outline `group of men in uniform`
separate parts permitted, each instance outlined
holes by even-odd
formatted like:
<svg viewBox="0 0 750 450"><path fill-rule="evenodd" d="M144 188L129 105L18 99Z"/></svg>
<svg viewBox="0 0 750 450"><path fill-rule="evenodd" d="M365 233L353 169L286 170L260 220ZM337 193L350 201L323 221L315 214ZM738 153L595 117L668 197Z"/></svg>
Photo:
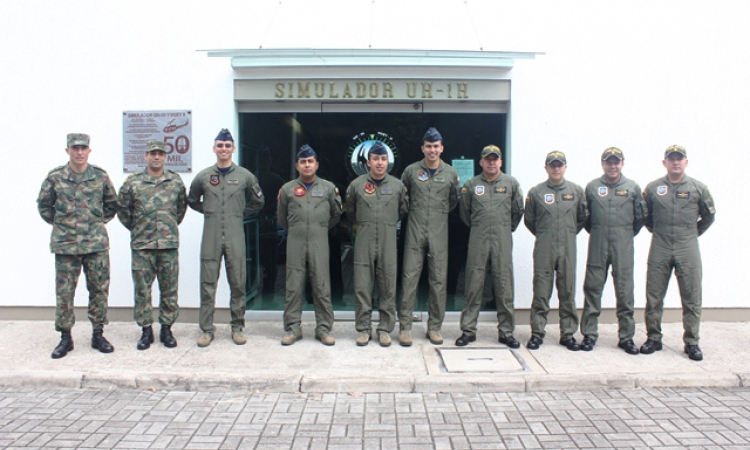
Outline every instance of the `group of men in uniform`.
<svg viewBox="0 0 750 450"><path fill-rule="evenodd" d="M93 327L91 346L103 353L110 353L115 349L103 335L103 328L106 323L110 272L108 235L104 225L116 216L131 233L131 267L134 286L134 319L143 330L136 349L145 350L154 342L151 289L154 280L158 279L160 294L159 310L160 340L166 348L178 345L171 328L179 314L177 289L179 272L179 227L188 206L204 215L200 278L201 290L199 346L206 347L214 338L213 316L221 259L224 259L231 292L232 340L239 345L246 343L244 332L246 266L243 218L256 213L264 204L263 194L254 175L231 161L235 146L230 132L223 128L215 139L213 148L218 163L200 172L194 179L188 196L180 175L164 168L166 154L164 141L148 140L145 155L146 169L127 178L117 195L106 171L87 162L91 151L89 135L79 133L68 134L66 151L70 162L49 172L42 185L37 201L40 217L53 226L50 247L56 262L56 330L61 332L61 340L51 355L55 359L65 357L74 347L71 332L75 319L73 307L77 282L83 267L89 293L88 315Z"/></svg>
<svg viewBox="0 0 750 450"><path fill-rule="evenodd" d="M423 159L406 167L400 180L388 174L388 151L378 140L367 151L367 171L348 186L345 204L334 184L317 176L319 161L315 150L304 144L294 162L300 177L283 185L278 194L277 221L288 230L283 346L302 339L301 323L304 286L310 280L316 320L315 337L325 345L334 345L327 232L339 222L344 209L355 230L354 273L356 345L365 347L372 337L373 290L378 288L380 320L376 330L379 345L388 346L398 317L400 345L412 346L412 318L418 284L426 257L430 283L426 339L436 346L443 343L441 329L445 313L448 254L448 214L458 205L461 219L470 229L466 274L466 295L460 321L462 334L454 343L461 347L475 341L486 276L490 276L497 308L498 341L512 348L520 348L515 332L513 286L512 235L522 219L534 237L531 337L525 346L533 351L543 344L554 282L559 296L560 344L571 350L592 351L597 341L602 291L611 265L617 301L619 347L629 354L649 354L662 349L661 319L668 280L674 268L682 297L685 352L694 361L704 357L698 345L701 309L701 262L697 238L714 222L715 206L706 185L685 175L688 154L680 145L666 149L663 162L668 175L649 184L642 193L638 184L623 176L624 154L617 148L607 148L600 158L604 174L583 188L565 179L567 160L562 151L549 152L544 163L548 179L530 189L525 201L518 180L502 172L502 151L493 144L481 149L481 172L460 187L457 171L441 160L444 139L434 127L422 136ZM83 134L68 134L69 163L51 171L42 185L37 204L41 217L53 226L50 250L55 254L57 303L55 327L62 337L51 357L60 359L72 350L73 300L76 283L83 266L89 292L89 318L93 326L92 347L106 353L115 350L102 333L105 324L109 283L109 247L105 224L116 215L131 234L132 268L135 296L134 318L143 331L136 348L146 350L154 340L150 293L154 278L158 279L161 296L159 305L160 341L169 348L178 345L170 329L179 312L177 297L179 226L188 206L204 215L200 279L200 348L210 345L214 337L213 319L217 284L222 257L229 281L232 339L238 345L245 344L244 326L246 269L243 218L259 212L265 201L256 176L231 161L236 148L230 132L223 128L213 142L217 163L196 175L187 194L179 176L164 168L165 148L162 141L148 141L145 171L128 176L117 196L106 172L88 163L90 137ZM646 320L648 339L639 349L634 343L633 240L644 224L653 235L648 261ZM580 327L575 305L576 236L584 227L590 234L580 329L583 339L579 344L574 336ZM407 216L402 275L403 294L397 311L397 223Z"/></svg>

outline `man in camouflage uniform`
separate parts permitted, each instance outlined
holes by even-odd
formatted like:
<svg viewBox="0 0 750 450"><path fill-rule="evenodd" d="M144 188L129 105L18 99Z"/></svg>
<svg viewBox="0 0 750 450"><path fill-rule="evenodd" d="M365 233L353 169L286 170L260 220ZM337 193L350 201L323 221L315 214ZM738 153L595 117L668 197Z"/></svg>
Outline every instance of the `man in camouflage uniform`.
<svg viewBox="0 0 750 450"><path fill-rule="evenodd" d="M369 149L367 160L369 172L353 180L347 190L346 203L347 216L356 227L354 255L355 326L359 334L355 344L359 346L366 346L371 338L372 301L374 282L378 282L380 321L377 328L380 345L386 347L391 345L390 333L395 328L396 316L397 252L397 222L408 213L408 199L406 190L402 182L387 173L389 164L387 148L378 140Z"/></svg>
<svg viewBox="0 0 750 450"><path fill-rule="evenodd" d="M512 234L516 229L524 213L523 196L519 183L514 177L501 172L502 156L499 147L490 144L482 150L480 162L483 172L467 181L461 189L459 204L460 218L470 229L469 246L466 267L466 284L464 305L460 321L462 334L455 342L457 346L465 346L476 340L477 324L482 303L486 274L486 268L489 262L497 311L498 327L498 341L512 348L519 348L520 344L513 336L515 328L514 311L514 281L512 259Z"/></svg>
<svg viewBox="0 0 750 450"><path fill-rule="evenodd" d="M619 148L611 147L602 152L601 163L604 175L588 183L585 190L585 196L589 214L585 227L590 235L588 246L588 255L584 285L585 302L581 317L580 329L583 337L580 347L585 351L592 351L598 338L598 321L601 311L601 300L603 287L606 282L608 268L611 264L617 303L616 309L619 327L618 334L619 339L618 346L629 354L638 354L638 349L632 340L635 332L634 307L634 284L633 280L634 260L634 238L643 226L646 210L639 185L621 174L625 156Z"/></svg>
<svg viewBox="0 0 750 450"><path fill-rule="evenodd" d="M232 135L227 129L222 129L216 137L213 148L217 158L216 164L198 173L191 183L188 199L188 206L204 215L204 226L201 247L201 270L200 274L201 300L199 315L199 323L202 333L197 342L199 347L206 347L213 341L215 328L213 322L216 291L220 270L221 259L224 258L226 272L231 292L230 302L232 339L235 344L243 345L247 342L244 332L246 304L246 247L243 219L258 212L265 205L262 191L255 176L248 170L233 163L232 156L236 149Z"/></svg>
<svg viewBox="0 0 750 450"><path fill-rule="evenodd" d="M319 165L316 152L308 145L303 145L297 155L296 168L299 173L298 178L283 185L278 194L278 220L284 228L288 230L287 241L286 276L286 298L284 314L284 327L286 334L281 340L282 345L290 345L302 338L301 324L304 288L308 273L312 289L316 321L315 338L325 345L335 345L335 340L331 333L334 317L331 299L331 287L329 265L328 231L339 223L342 210L340 195L338 190L333 183L316 176Z"/></svg>
<svg viewBox="0 0 750 450"><path fill-rule="evenodd" d="M574 293L576 273L576 236L585 225L588 214L583 189L579 186L565 179L566 157L562 152L554 151L547 155L545 164L548 180L531 188L527 196L524 220L525 225L536 238L533 253L533 297L530 317L532 336L527 344L527 348L534 350L543 344L553 286L555 278L558 293L560 322L560 344L572 351L578 351L580 348L574 337L578 324Z"/></svg>
<svg viewBox="0 0 750 450"><path fill-rule="evenodd" d="M109 353L115 350L103 335L103 325L108 324L107 312L110 277L109 240L105 225L116 215L116 192L106 172L102 169L88 163L90 138L87 134L73 133L68 135L66 152L69 156L69 163L51 170L43 183L37 200L39 213L46 222L53 225L50 244L51 252L55 254L56 281L56 312L55 329L61 333L61 340L51 355L53 359L62 358L75 348L70 332L75 322L74 309L75 290L82 267L85 275L89 293L88 316L93 328L91 346L103 353Z"/></svg>
<svg viewBox="0 0 750 450"><path fill-rule="evenodd" d="M648 184L643 194L648 210L645 225L653 236L648 258L647 287L647 299L645 317L648 339L640 348L640 353L649 354L662 349L662 336L661 323L664 300L673 268L677 279L682 303L682 311L684 352L693 360L699 361L703 359L703 354L699 346L702 299L702 266L698 238L715 222L715 208L714 201L706 185L686 175L685 170L688 164L686 151L683 147L675 145L667 148L664 155L663 165L667 170L667 175Z"/></svg>
<svg viewBox="0 0 750 450"><path fill-rule="evenodd" d="M185 216L187 205L185 186L178 174L164 168L166 154L164 141L152 140L147 143L146 155L147 167L145 171L130 175L125 181L119 192L117 211L118 218L131 233L131 265L135 299L134 316L136 322L142 329L142 335L137 344L138 351L148 349L154 340L152 326L153 322L151 291L154 278L158 278L160 294L159 310L160 340L166 347L172 348L178 345L170 329L178 316L179 234L178 226Z"/></svg>
<svg viewBox="0 0 750 450"><path fill-rule="evenodd" d="M423 267L425 256L427 255L429 274L429 293L427 337L433 345L440 345L443 341L441 329L445 313L446 293L446 283L448 263L448 213L456 207L458 202L458 175L455 169L443 162L440 157L443 151L442 137L437 129L430 127L424 135L422 148L425 158L408 166L402 174L402 181L409 193L410 200L403 259L402 297L399 313L400 328L399 341L402 346L408 346L412 344L411 330L418 283Z"/></svg>

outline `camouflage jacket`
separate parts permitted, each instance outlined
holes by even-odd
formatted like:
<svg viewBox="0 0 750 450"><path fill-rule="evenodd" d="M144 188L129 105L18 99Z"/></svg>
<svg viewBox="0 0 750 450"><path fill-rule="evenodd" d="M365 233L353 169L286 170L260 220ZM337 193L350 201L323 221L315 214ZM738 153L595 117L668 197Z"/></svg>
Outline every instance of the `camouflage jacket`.
<svg viewBox="0 0 750 450"><path fill-rule="evenodd" d="M79 255L109 250L109 240L105 225L115 216L117 203L116 191L106 172L100 168L89 164L85 172L78 174L72 172L67 164L51 170L43 182L37 201L38 210L42 218L53 226L50 243L51 252L57 254Z"/></svg>
<svg viewBox="0 0 750 450"><path fill-rule="evenodd" d="M131 231L131 249L137 250L150 249L174 249L179 247L179 233L178 226L182 221L185 215L187 207L187 199L185 186L180 176L172 171L166 170L160 177L150 176L146 171L130 175L125 181L119 192L117 207L117 216L124 226Z"/></svg>

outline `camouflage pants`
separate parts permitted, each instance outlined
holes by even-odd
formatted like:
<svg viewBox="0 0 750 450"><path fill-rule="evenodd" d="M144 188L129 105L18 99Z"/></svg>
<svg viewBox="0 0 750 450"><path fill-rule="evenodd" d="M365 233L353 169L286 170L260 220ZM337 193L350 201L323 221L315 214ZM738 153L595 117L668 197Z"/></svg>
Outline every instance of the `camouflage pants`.
<svg viewBox="0 0 750 450"><path fill-rule="evenodd" d="M135 305L134 310L134 319L140 327L147 327L153 325L152 308L152 287L155 277L157 278L160 292L159 313L159 324L172 325L179 315L178 296L179 257L177 249L146 249L144 250L132 250L132 275L134 286Z"/></svg>
<svg viewBox="0 0 750 450"><path fill-rule="evenodd" d="M86 283L89 294L88 317L94 329L102 329L104 325L108 324L107 317L108 295L110 280L110 263L108 251L79 255L55 254L56 283L56 310L55 327L56 331L70 331L75 323L74 306L75 291L82 266L86 279Z"/></svg>

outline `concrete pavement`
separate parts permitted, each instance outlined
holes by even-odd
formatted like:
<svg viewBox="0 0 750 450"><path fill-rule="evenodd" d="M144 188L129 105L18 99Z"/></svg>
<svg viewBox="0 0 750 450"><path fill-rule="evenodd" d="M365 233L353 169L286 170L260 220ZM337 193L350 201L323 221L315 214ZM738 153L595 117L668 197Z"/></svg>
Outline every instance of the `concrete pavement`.
<svg viewBox="0 0 750 450"><path fill-rule="evenodd" d="M495 324L480 322L477 342L458 349L452 342L461 334L457 324L446 324L443 329L444 345L434 347L424 337L424 324L415 322L413 347L399 347L394 331L394 346L381 348L375 338L367 347L357 347L354 342L357 335L352 322L336 322L333 333L337 340L335 347L326 347L314 339L313 323L303 323L304 339L289 347L279 345L283 331L281 322L248 321L248 344L239 347L231 341L229 327L219 324L214 342L208 348L198 348L195 341L200 334L196 323L178 323L173 328L179 346L169 350L157 341L146 352L135 349L141 331L133 322L116 322L106 326L104 334L116 348L113 354L102 354L90 348L91 326L83 319L72 329L76 349L62 359L54 360L49 357L60 338L51 321L0 321L0 340L3 344L0 386L138 389L200 391L235 391L289 393L352 393L520 392L658 387L733 387L750 385L750 341L747 337L750 323L703 323L701 345L706 359L700 362L690 361L683 352L681 324L664 324L664 350L651 355L628 355L616 347L616 324L600 325L600 340L593 352L571 352L558 344L558 327L550 323L544 345L537 351L511 350L497 342ZM519 326L516 336L523 344L529 339L528 326ZM640 325L634 342L639 346L646 338Z"/></svg>

